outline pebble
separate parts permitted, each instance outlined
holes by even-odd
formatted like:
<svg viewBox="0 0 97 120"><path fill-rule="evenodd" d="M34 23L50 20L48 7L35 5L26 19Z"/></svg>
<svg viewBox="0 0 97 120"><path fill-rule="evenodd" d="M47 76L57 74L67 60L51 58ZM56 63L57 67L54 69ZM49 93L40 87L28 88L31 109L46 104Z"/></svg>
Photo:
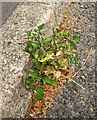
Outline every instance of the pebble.
<svg viewBox="0 0 97 120"><path fill-rule="evenodd" d="M81 78L84 79L85 79L85 76L82 75Z"/></svg>
<svg viewBox="0 0 97 120"><path fill-rule="evenodd" d="M5 89L9 89L9 85L7 84L3 87L5 87Z"/></svg>
<svg viewBox="0 0 97 120"><path fill-rule="evenodd" d="M84 8L84 5L80 5L80 8Z"/></svg>
<svg viewBox="0 0 97 120"><path fill-rule="evenodd" d="M7 64L7 60L5 58L4 60L4 64L6 65Z"/></svg>

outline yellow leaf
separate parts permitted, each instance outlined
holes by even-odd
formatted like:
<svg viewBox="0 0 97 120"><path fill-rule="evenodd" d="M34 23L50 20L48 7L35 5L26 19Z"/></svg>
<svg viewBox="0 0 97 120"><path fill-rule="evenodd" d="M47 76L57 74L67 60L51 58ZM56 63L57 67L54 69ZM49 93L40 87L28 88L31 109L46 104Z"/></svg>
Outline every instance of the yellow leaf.
<svg viewBox="0 0 97 120"><path fill-rule="evenodd" d="M52 58L52 54L49 54L47 53L45 58L41 59L37 59L39 60L37 61L44 62Z"/></svg>

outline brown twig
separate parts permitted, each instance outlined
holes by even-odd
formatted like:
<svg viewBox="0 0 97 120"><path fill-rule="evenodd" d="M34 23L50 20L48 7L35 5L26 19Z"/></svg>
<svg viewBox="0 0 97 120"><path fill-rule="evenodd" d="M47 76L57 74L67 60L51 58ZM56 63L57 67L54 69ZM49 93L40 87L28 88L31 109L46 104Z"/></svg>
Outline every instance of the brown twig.
<svg viewBox="0 0 97 120"><path fill-rule="evenodd" d="M83 68L87 61L90 56L92 48L91 48L89 53L85 61L79 70L74 74L72 78L74 78Z"/></svg>
<svg viewBox="0 0 97 120"><path fill-rule="evenodd" d="M74 74L72 78L74 78L83 68L87 61L90 56L92 48L91 48L89 53L85 61L80 69ZM85 90L85 88L81 85L72 79L69 79L69 81L71 81L79 86L83 89Z"/></svg>

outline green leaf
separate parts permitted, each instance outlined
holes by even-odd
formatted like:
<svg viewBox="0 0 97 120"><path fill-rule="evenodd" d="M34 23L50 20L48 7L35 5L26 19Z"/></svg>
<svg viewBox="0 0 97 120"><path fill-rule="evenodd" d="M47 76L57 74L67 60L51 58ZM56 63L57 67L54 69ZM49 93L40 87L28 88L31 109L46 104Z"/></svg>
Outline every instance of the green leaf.
<svg viewBox="0 0 97 120"><path fill-rule="evenodd" d="M62 40L60 43L60 47L62 47L64 51L67 50L68 50L68 46L66 44L66 40Z"/></svg>
<svg viewBox="0 0 97 120"><path fill-rule="evenodd" d="M52 71L53 70L51 66L47 66L46 65L45 70L50 71Z"/></svg>
<svg viewBox="0 0 97 120"><path fill-rule="evenodd" d="M57 81L52 79L50 84L54 86L57 86Z"/></svg>
<svg viewBox="0 0 97 120"><path fill-rule="evenodd" d="M36 86L34 85L32 85L32 90L33 92L36 88Z"/></svg>
<svg viewBox="0 0 97 120"><path fill-rule="evenodd" d="M74 42L70 40L69 39L70 47L71 52L72 50L76 50L76 46Z"/></svg>
<svg viewBox="0 0 97 120"><path fill-rule="evenodd" d="M61 30L60 33L62 37L64 34L64 30Z"/></svg>
<svg viewBox="0 0 97 120"><path fill-rule="evenodd" d="M37 67L41 68L42 64L41 62L35 59L32 59L32 61Z"/></svg>
<svg viewBox="0 0 97 120"><path fill-rule="evenodd" d="M33 31L37 33L39 31L37 29L33 29L35 30Z"/></svg>
<svg viewBox="0 0 97 120"><path fill-rule="evenodd" d="M42 77L43 83L43 84L47 84L45 83L50 84L52 85L55 86L57 85L57 81L48 77L49 76L44 76Z"/></svg>
<svg viewBox="0 0 97 120"><path fill-rule="evenodd" d="M44 94L44 90L41 86L40 89L39 87L36 94L36 98L39 102L40 101L43 99Z"/></svg>
<svg viewBox="0 0 97 120"><path fill-rule="evenodd" d="M46 47L49 45L50 45L50 41L52 41L47 38L46 38L42 40L43 46Z"/></svg>
<svg viewBox="0 0 97 120"><path fill-rule="evenodd" d="M72 61L71 55L66 55L66 59L67 58L69 63L73 62Z"/></svg>
<svg viewBox="0 0 97 120"><path fill-rule="evenodd" d="M33 48L38 49L39 45L35 43L31 44L33 45Z"/></svg>
<svg viewBox="0 0 97 120"><path fill-rule="evenodd" d="M54 35L50 35L52 36L48 37L49 41L54 40Z"/></svg>
<svg viewBox="0 0 97 120"><path fill-rule="evenodd" d="M63 49L64 51L68 50L68 46L65 44L64 43Z"/></svg>
<svg viewBox="0 0 97 120"><path fill-rule="evenodd" d="M36 50L35 54L34 54L36 59L39 59L37 60L42 59L46 56L46 55L45 51L41 48L41 49Z"/></svg>
<svg viewBox="0 0 97 120"><path fill-rule="evenodd" d="M25 82L26 85L31 85L32 81L33 80L27 79Z"/></svg>
<svg viewBox="0 0 97 120"><path fill-rule="evenodd" d="M73 36L73 40L77 43L81 42L80 41L80 36Z"/></svg>
<svg viewBox="0 0 97 120"><path fill-rule="evenodd" d="M31 31L28 31L26 32L28 39L31 35Z"/></svg>
<svg viewBox="0 0 97 120"><path fill-rule="evenodd" d="M65 46L63 45L66 44L66 40L65 39L60 41L61 46Z"/></svg>
<svg viewBox="0 0 97 120"><path fill-rule="evenodd" d="M33 51L33 47L31 41L28 41L26 45L25 50L27 53L31 53Z"/></svg>
<svg viewBox="0 0 97 120"><path fill-rule="evenodd" d="M50 78L46 76L44 76L42 77L43 83L43 84L47 84L46 83L50 84L51 82L50 83Z"/></svg>
<svg viewBox="0 0 97 120"><path fill-rule="evenodd" d="M41 77L39 73L40 72L34 71L36 72L29 71L28 76L39 81Z"/></svg>
<svg viewBox="0 0 97 120"><path fill-rule="evenodd" d="M32 36L35 41L36 41L37 35L36 33L32 33L32 34L31 38Z"/></svg>
<svg viewBox="0 0 97 120"><path fill-rule="evenodd" d="M70 33L70 30L66 30L65 32L65 36L68 37L69 37Z"/></svg>
<svg viewBox="0 0 97 120"><path fill-rule="evenodd" d="M44 23L38 26L38 30L42 30L45 26L47 24Z"/></svg>
<svg viewBox="0 0 97 120"><path fill-rule="evenodd" d="M73 54L73 55L75 63L76 64L78 64L78 53L77 53Z"/></svg>
<svg viewBox="0 0 97 120"><path fill-rule="evenodd" d="M52 47L54 54L56 54L57 48L57 46L55 42Z"/></svg>
<svg viewBox="0 0 97 120"><path fill-rule="evenodd" d="M42 42L44 46L45 47L51 44L50 43L53 39L54 41L54 36L53 35L49 37L42 40Z"/></svg>
<svg viewBox="0 0 97 120"><path fill-rule="evenodd" d="M56 35L56 36L60 37L61 36L61 32L57 32Z"/></svg>
<svg viewBox="0 0 97 120"><path fill-rule="evenodd" d="M57 28L53 27L52 29L55 34L57 33Z"/></svg>
<svg viewBox="0 0 97 120"><path fill-rule="evenodd" d="M58 68L62 68L63 67L62 62L62 60L59 55L56 60L56 65Z"/></svg>

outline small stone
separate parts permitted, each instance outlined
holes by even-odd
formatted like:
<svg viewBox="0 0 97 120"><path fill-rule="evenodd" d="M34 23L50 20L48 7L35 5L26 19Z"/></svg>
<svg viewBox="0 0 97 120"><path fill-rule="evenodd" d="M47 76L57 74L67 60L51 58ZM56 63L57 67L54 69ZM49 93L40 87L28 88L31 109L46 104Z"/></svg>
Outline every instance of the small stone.
<svg viewBox="0 0 97 120"><path fill-rule="evenodd" d="M84 5L80 5L80 8L84 8Z"/></svg>
<svg viewBox="0 0 97 120"><path fill-rule="evenodd" d="M9 89L9 85L7 83L5 86L5 89Z"/></svg>
<svg viewBox="0 0 97 120"><path fill-rule="evenodd" d="M17 75L18 79L20 77L24 75L22 74L24 73L21 72L17 73Z"/></svg>
<svg viewBox="0 0 97 120"><path fill-rule="evenodd" d="M6 44L10 45L11 43L11 41L10 41Z"/></svg>
<svg viewBox="0 0 97 120"><path fill-rule="evenodd" d="M5 58L4 60L4 64L6 65L7 64L7 60Z"/></svg>
<svg viewBox="0 0 97 120"><path fill-rule="evenodd" d="M81 78L84 79L85 79L85 76L82 75Z"/></svg>
<svg viewBox="0 0 97 120"><path fill-rule="evenodd" d="M10 73L11 72L15 70L15 67L11 65Z"/></svg>
<svg viewBox="0 0 97 120"><path fill-rule="evenodd" d="M65 99L62 99L62 103L64 104L65 103Z"/></svg>

